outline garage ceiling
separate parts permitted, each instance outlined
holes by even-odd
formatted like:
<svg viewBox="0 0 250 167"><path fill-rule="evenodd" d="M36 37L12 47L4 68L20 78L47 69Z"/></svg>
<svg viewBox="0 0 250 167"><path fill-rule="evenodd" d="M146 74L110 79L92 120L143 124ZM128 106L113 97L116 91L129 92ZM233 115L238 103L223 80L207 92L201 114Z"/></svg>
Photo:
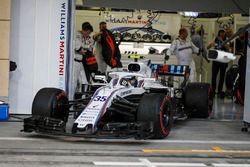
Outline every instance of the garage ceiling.
<svg viewBox="0 0 250 167"><path fill-rule="evenodd" d="M146 9L155 10L176 11L188 11L205 12L226 13L249 13L250 4L250 0L83 0L83 5L89 7L105 7L112 8L133 9Z"/></svg>

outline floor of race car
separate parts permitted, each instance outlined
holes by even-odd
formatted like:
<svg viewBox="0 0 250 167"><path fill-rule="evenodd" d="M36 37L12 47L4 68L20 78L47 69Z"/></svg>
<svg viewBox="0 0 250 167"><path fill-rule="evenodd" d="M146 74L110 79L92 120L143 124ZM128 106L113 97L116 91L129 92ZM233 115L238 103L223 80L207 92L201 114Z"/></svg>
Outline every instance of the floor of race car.
<svg viewBox="0 0 250 167"><path fill-rule="evenodd" d="M192 119L175 122L174 126L170 134L166 139L160 140L108 139L86 139L70 137L51 137L34 134L25 134L20 131L22 124L19 119L22 116L13 115L8 122L0 122L0 167L31 167L35 166L42 167L48 166L53 167L65 167L118 166L142 166L149 167L166 166L177 167L188 166L193 167L197 166L210 167L235 166L242 167L250 167L250 133L241 132L243 112L243 107L233 103L228 99L215 99L214 104L214 111L209 119Z"/></svg>

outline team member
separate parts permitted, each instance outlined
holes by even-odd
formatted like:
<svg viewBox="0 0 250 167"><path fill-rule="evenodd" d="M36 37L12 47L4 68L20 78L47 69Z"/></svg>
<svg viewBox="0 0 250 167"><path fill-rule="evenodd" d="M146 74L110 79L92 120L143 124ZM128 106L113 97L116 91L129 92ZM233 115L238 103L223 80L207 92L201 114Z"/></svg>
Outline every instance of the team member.
<svg viewBox="0 0 250 167"><path fill-rule="evenodd" d="M176 55L177 59L177 63L180 65L188 65L191 69L190 76L190 80L191 82L195 82L196 81L195 66L194 62L192 58L192 54L194 53L198 53L199 51L199 50L191 41L187 39L188 33L186 29L185 28L181 28L179 31L179 37L173 41L168 51L168 54L171 55L173 54Z"/></svg>
<svg viewBox="0 0 250 167"><path fill-rule="evenodd" d="M115 40L115 38L112 32L106 28L106 24L105 22L101 22L100 24L101 34L100 32L101 39L100 44L101 42L102 52L102 59L100 60L104 60L106 64L112 68L121 68L122 66L122 64L120 60L121 58L121 54L118 45Z"/></svg>
<svg viewBox="0 0 250 167"><path fill-rule="evenodd" d="M217 93L216 92L217 78L218 73L220 72L219 82L218 87L218 93L222 99L224 97L224 93L222 92L224 81L226 70L226 69L228 65L229 64L225 63L213 61L212 66L212 86L213 94ZM219 30L218 33L217 37L215 38L214 42L210 43L207 48L215 47L215 48L219 46L225 39L226 38L226 34L224 30ZM225 45L220 49L224 51L229 51L229 47L228 45Z"/></svg>
<svg viewBox="0 0 250 167"><path fill-rule="evenodd" d="M205 45L204 47L203 37L205 32L204 31L203 27L201 26L193 35L192 33L191 40L196 47L200 49L198 50L201 52L199 52L201 56L201 58L204 58L209 64L209 60L207 58L207 51Z"/></svg>
<svg viewBox="0 0 250 167"><path fill-rule="evenodd" d="M107 64L104 60L102 53L101 36L102 32L107 29L107 25L106 22L100 22L99 24L99 28L100 32L97 32L93 37L94 40L96 41L94 50L94 54L95 54L98 65L98 71L102 73L106 73L107 68Z"/></svg>
<svg viewBox="0 0 250 167"><path fill-rule="evenodd" d="M76 36L75 47L74 68L74 76L73 74L74 80L74 89L75 93L78 92L82 92L83 89L82 86L88 84L88 81L87 76L91 74L87 74L87 73L83 65L83 57L89 50L89 52L93 52L93 41L91 37L90 36L91 32L93 32L93 27L88 22L84 22L82 25L82 30L77 32Z"/></svg>
<svg viewBox="0 0 250 167"><path fill-rule="evenodd" d="M230 28L226 28L225 33L225 40L229 38L233 35L233 30ZM227 50L228 49L227 51L233 53L234 51L234 42L232 41L227 44L228 46Z"/></svg>
<svg viewBox="0 0 250 167"><path fill-rule="evenodd" d="M209 61L207 57L207 51L203 41L203 37L205 32L203 28L203 26L202 26L195 31L193 27L193 32L191 29L191 40L196 47L199 48L199 56L193 56L193 59L195 63L196 71L197 76L199 76L198 81L201 81L202 79L203 70L202 69L204 62L203 64L203 59L205 59L209 64Z"/></svg>

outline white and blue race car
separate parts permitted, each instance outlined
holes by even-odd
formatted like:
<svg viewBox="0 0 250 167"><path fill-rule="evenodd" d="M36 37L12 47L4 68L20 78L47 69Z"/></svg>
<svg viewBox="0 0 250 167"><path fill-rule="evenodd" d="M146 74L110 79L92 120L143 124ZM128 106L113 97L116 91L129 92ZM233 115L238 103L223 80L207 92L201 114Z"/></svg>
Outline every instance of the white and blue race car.
<svg viewBox="0 0 250 167"><path fill-rule="evenodd" d="M174 120L184 116L191 117L207 118L212 110L212 99L210 86L206 83L188 83L188 78L189 70L188 66L168 65L150 64L148 60L143 59L138 62L138 57L134 57L136 61L130 63L126 72L113 72L109 73L110 81L102 86L99 86L91 96L75 100L69 101L64 91L56 88L43 88L39 90L34 99L32 107L32 117L24 119L24 132L35 132L44 134L77 136L99 138L125 138L132 137L139 139L155 138L160 139L167 137L169 134ZM183 77L182 82L179 87L174 87L170 81L173 76ZM77 117L74 119L69 128L69 113L78 111Z"/></svg>

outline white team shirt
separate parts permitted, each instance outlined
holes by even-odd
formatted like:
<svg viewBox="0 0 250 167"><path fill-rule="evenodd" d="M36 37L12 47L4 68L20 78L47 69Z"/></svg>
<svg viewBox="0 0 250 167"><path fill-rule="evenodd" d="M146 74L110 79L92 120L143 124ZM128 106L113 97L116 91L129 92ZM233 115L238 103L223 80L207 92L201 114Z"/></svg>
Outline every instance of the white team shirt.
<svg viewBox="0 0 250 167"><path fill-rule="evenodd" d="M88 50L92 52L93 52L94 42L94 40L89 36L85 38L82 36L81 32L78 31L76 34L75 49L75 51L79 50L81 47L85 50L87 51ZM82 60L82 55L77 53L76 51L75 55L75 59L80 60Z"/></svg>
<svg viewBox="0 0 250 167"><path fill-rule="evenodd" d="M177 59L179 65L190 65L192 61L192 55L193 53L197 53L199 52L199 48L198 48L189 40L183 40L179 38L176 38L172 43L168 51L172 55L176 55Z"/></svg>

